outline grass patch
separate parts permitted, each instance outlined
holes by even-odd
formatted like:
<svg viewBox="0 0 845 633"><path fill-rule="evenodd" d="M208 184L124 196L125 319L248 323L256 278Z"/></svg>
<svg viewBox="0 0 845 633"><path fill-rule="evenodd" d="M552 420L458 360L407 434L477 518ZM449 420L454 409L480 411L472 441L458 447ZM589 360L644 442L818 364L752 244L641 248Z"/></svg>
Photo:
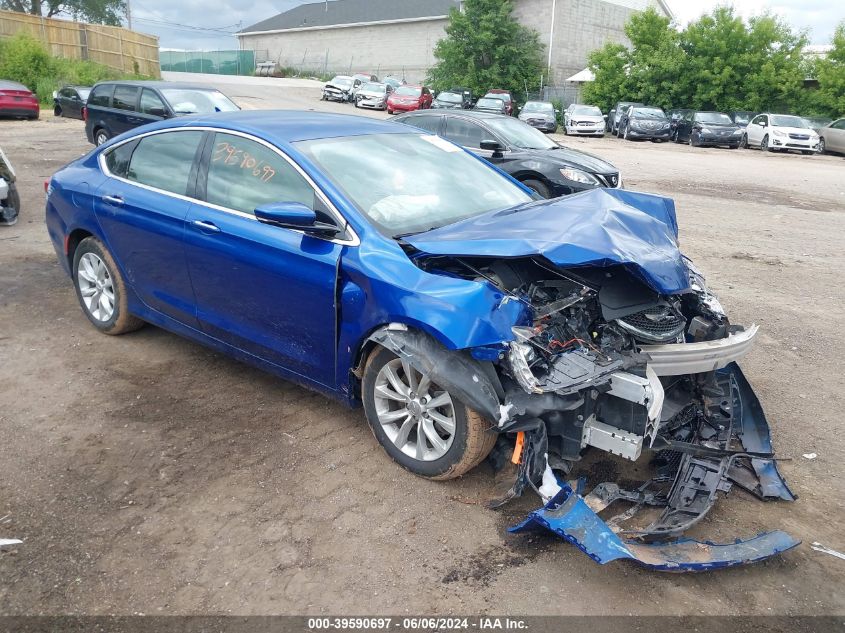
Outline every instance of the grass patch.
<svg viewBox="0 0 845 633"><path fill-rule="evenodd" d="M65 85L92 85L99 81L118 79L153 79L135 72L127 73L94 62L55 57L51 55L43 43L26 33L20 33L10 38L0 40L0 77L24 84L35 93L43 106L52 107L53 92Z"/></svg>

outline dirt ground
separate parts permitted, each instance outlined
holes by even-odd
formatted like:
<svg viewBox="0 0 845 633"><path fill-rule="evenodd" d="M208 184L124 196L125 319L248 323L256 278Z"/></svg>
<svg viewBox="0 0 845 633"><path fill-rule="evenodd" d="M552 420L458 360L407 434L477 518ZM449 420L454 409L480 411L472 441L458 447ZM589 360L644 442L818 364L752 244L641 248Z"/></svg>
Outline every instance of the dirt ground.
<svg viewBox="0 0 845 633"><path fill-rule="evenodd" d="M842 413L844 408L845 157L770 154L602 139L568 139L564 142L609 159L621 169L627 188L663 193L677 200L683 249L698 262L736 322L761 324L762 337L743 365L768 414L783 473L800 499L794 503L760 503L738 490L720 502L692 535L721 540L781 528L804 540L799 548L762 565L698 575L657 574L620 562L599 566L569 544L549 536L510 536L504 530L539 504L528 496L498 512L478 505L489 493L493 474L485 464L459 481L436 483L418 479L393 464L372 438L362 414L149 326L134 334L111 338L96 333L82 314L69 281L60 270L43 222L43 182L61 165L88 150L81 121L57 120L45 112L39 122L0 121L0 143L18 170L23 207L19 224L0 233L0 538L22 538L25 544L0 552L0 614L271 614L294 613L371 614L845 614L845 561L810 549L814 541L845 552ZM247 107L310 107L353 112L352 106L322 104L312 86L227 85L223 88ZM608 473L621 465L604 456L592 468Z"/></svg>

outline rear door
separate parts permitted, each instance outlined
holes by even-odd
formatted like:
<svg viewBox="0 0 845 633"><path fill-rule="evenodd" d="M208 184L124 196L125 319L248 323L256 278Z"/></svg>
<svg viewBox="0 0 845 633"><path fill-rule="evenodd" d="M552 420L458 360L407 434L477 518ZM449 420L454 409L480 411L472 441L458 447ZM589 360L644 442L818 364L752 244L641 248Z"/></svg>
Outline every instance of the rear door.
<svg viewBox="0 0 845 633"><path fill-rule="evenodd" d="M112 99L111 126L114 135L120 134L136 127L146 122L143 118L139 117L137 113L140 90L140 86L117 84L115 88Z"/></svg>
<svg viewBox="0 0 845 633"><path fill-rule="evenodd" d="M840 119L831 124L827 130L824 130L825 142L827 148L833 151L845 153L845 119Z"/></svg>
<svg viewBox="0 0 845 633"><path fill-rule="evenodd" d="M109 177L97 190L94 203L95 212L109 247L139 298L148 306L191 327L197 327L194 298L187 267L184 245L185 221L192 204L190 197L195 189L199 151L205 132L196 130L172 130L147 136L117 146L104 154L105 171Z"/></svg>
<svg viewBox="0 0 845 633"><path fill-rule="evenodd" d="M315 210L320 220L338 223L326 200L285 154L260 140L242 135L218 132L206 146L199 175L198 194L207 203L192 206L186 229L186 251L201 327L208 334L239 349L334 389L335 383L337 269L343 246L342 240L317 238L298 231L258 222L253 209L271 202L299 202Z"/></svg>

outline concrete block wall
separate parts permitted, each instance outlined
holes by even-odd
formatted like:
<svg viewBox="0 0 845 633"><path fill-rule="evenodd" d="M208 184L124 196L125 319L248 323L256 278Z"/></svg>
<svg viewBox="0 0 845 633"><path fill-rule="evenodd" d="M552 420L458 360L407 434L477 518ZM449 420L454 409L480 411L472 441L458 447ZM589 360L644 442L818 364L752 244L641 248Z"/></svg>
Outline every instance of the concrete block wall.
<svg viewBox="0 0 845 633"><path fill-rule="evenodd" d="M437 20L338 28L317 29L242 36L242 48L268 51L270 60L277 61L280 66L288 66L314 73L325 71L346 74L350 72L371 72L381 77L389 75L404 77L410 83L420 83L424 81L427 69L434 64L433 49L437 41L445 35L446 20Z"/></svg>

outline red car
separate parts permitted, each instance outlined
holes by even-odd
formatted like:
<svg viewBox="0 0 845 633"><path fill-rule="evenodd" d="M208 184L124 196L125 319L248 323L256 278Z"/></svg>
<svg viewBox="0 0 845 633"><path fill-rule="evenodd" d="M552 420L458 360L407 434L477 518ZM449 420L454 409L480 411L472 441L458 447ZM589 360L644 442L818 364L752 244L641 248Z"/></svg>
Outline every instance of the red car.
<svg viewBox="0 0 845 633"><path fill-rule="evenodd" d="M32 119L38 119L40 112L39 103L37 97L25 86L15 82L4 80L0 80L0 116L26 117Z"/></svg>
<svg viewBox="0 0 845 633"><path fill-rule="evenodd" d="M405 85L397 87L387 100L387 110L389 114L399 111L411 111L431 108L433 97L430 90L426 87L422 86Z"/></svg>
<svg viewBox="0 0 845 633"><path fill-rule="evenodd" d="M514 113L514 101L512 95L509 91L501 89L490 89L484 97L491 97L500 99L505 101L505 113L511 117Z"/></svg>

